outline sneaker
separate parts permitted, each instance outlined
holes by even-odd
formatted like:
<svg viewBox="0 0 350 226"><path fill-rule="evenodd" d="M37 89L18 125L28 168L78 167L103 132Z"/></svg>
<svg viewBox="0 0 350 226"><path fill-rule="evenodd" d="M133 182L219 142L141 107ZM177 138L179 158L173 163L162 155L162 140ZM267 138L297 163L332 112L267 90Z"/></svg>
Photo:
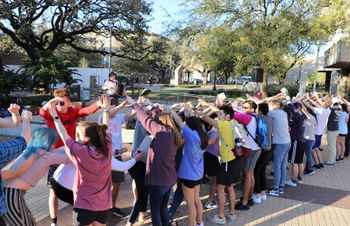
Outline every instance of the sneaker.
<svg viewBox="0 0 350 226"><path fill-rule="evenodd" d="M265 194L263 195L260 196L260 197L262 201L266 201L267 199L267 195Z"/></svg>
<svg viewBox="0 0 350 226"><path fill-rule="evenodd" d="M216 202L214 201L211 202L207 201L206 201L204 206L205 208L206 209L210 209L218 207L217 206Z"/></svg>
<svg viewBox="0 0 350 226"><path fill-rule="evenodd" d="M291 178L290 180L286 181L285 184L292 187L296 187L297 186L297 182L296 184Z"/></svg>
<svg viewBox="0 0 350 226"><path fill-rule="evenodd" d="M243 205L242 201L241 203L240 201L239 203L235 205L235 209L238 210L249 210L249 205L247 204L248 205Z"/></svg>
<svg viewBox="0 0 350 226"><path fill-rule="evenodd" d="M299 184L303 184L304 183L302 178L300 178L302 177L298 178L297 183Z"/></svg>
<svg viewBox="0 0 350 226"><path fill-rule="evenodd" d="M340 162L340 159L338 158L337 157L336 162Z"/></svg>
<svg viewBox="0 0 350 226"><path fill-rule="evenodd" d="M147 220L149 217L150 219L151 214L147 212L140 212L138 219L139 222L143 222Z"/></svg>
<svg viewBox="0 0 350 226"><path fill-rule="evenodd" d="M230 221L235 221L237 218L237 214L236 213L232 214L231 215L230 211L226 211L226 215Z"/></svg>
<svg viewBox="0 0 350 226"><path fill-rule="evenodd" d="M202 222L200 223L196 223L196 226L204 226L204 223Z"/></svg>
<svg viewBox="0 0 350 226"><path fill-rule="evenodd" d="M325 162L324 167L329 168L330 168L334 167L335 163L326 163Z"/></svg>
<svg viewBox="0 0 350 226"><path fill-rule="evenodd" d="M114 215L120 217L124 217L128 215L126 214L122 211L121 210L121 209L114 207L111 209L111 213Z"/></svg>
<svg viewBox="0 0 350 226"><path fill-rule="evenodd" d="M279 196L279 191L278 190L270 189L269 191L268 189L267 195L270 195L275 197Z"/></svg>
<svg viewBox="0 0 350 226"><path fill-rule="evenodd" d="M261 204L262 203L262 199L261 196L257 197L255 193L254 195L253 193L252 200L254 203L255 204Z"/></svg>
<svg viewBox="0 0 350 226"><path fill-rule="evenodd" d="M285 188L284 187L280 187L279 190L279 194L282 195L285 193Z"/></svg>
<svg viewBox="0 0 350 226"><path fill-rule="evenodd" d="M315 172L316 171L312 169L310 170L306 170L306 172L304 172L304 176L305 175L309 176L314 174Z"/></svg>
<svg viewBox="0 0 350 226"><path fill-rule="evenodd" d="M319 167L322 171L325 167L324 164L320 163L322 164L319 164Z"/></svg>
<svg viewBox="0 0 350 226"><path fill-rule="evenodd" d="M226 223L226 218L224 217L225 218L221 218L217 215L214 215L214 217L210 219L207 219L212 223L216 224L225 225Z"/></svg>
<svg viewBox="0 0 350 226"><path fill-rule="evenodd" d="M254 203L253 199L249 199L248 202L249 207L250 206L254 206Z"/></svg>

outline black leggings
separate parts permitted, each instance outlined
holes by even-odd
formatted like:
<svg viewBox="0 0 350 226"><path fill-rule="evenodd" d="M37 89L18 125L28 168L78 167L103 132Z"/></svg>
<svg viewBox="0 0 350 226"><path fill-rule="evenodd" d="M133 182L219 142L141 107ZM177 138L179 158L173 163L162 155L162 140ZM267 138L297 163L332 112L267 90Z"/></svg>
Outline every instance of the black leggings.
<svg viewBox="0 0 350 226"><path fill-rule="evenodd" d="M266 182L266 167L269 160L271 156L272 151L261 151L261 153L254 169L254 176L255 180L254 193L261 193L262 190L266 190L267 189Z"/></svg>
<svg viewBox="0 0 350 226"><path fill-rule="evenodd" d="M147 210L148 192L149 194L148 188L149 187L145 185L145 182L146 164L140 161L136 161L138 162L130 169L129 168L129 173L131 176L135 181L138 197L134 205L130 216L128 221L134 224L140 212L144 212Z"/></svg>

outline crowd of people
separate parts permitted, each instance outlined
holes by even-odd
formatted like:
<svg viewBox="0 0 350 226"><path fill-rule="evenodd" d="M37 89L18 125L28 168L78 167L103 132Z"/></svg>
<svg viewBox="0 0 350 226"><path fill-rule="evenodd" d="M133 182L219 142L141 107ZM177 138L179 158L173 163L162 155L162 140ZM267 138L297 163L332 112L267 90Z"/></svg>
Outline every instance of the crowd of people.
<svg viewBox="0 0 350 226"><path fill-rule="evenodd" d="M178 225L174 218L182 200L187 203L188 219L186 225L197 226L204 225L203 209L217 208L217 214L207 220L215 224L224 224L237 218L236 210L248 210L253 204L261 204L271 196L279 196L285 194L285 186L296 187L304 182L304 175L310 175L327 167L332 167L349 155L350 140L348 122L350 103L342 97L334 97L315 93L311 96L307 93L289 97L284 91L273 97L263 98L259 91L247 99L237 98L232 102L225 100L221 94L213 104L200 99L194 103L179 103L169 106L153 103L142 95L136 101L128 95L122 103L104 94L92 105L82 108L70 108L70 93L67 88L55 89L54 98L41 107L40 114L47 122L47 128L41 128L32 132L30 128L31 113L23 109L21 116L19 105L11 104L8 110L11 114L10 118L0 119L0 127L15 127L22 123L21 134L11 140L0 144L0 166L1 170L0 191L0 225L30 226L37 224L23 197L26 192L37 184L48 172L49 206L52 226L57 225L57 199L64 201L73 206L73 225L106 225L109 212L120 217L128 215L118 208L118 193L120 185L124 180L124 172L128 171L132 178L133 206L126 225L134 225L138 218L142 221L150 215L153 226ZM122 154L128 150L123 146L122 125L133 117L137 119L131 151L131 159L123 161ZM209 178L210 187L207 200L203 204L200 198L200 191L203 178ZM266 169L270 161L273 166L273 187L267 187ZM96 122L79 120L100 110L101 114ZM240 181L243 185L243 192L240 201L236 202L236 186ZM328 150L321 150L322 135L327 133ZM133 108L130 114L119 113L123 108ZM291 164L291 175L287 175L287 162ZM322 151L327 152L327 159L323 159ZM229 204L225 212L226 194Z"/></svg>

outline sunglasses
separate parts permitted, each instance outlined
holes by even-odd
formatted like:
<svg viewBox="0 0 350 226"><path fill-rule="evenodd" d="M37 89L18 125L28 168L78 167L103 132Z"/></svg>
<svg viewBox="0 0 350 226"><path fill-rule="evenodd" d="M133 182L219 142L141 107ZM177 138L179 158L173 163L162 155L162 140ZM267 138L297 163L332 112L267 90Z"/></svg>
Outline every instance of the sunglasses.
<svg viewBox="0 0 350 226"><path fill-rule="evenodd" d="M56 106L61 105L59 106L64 106L65 104L65 102L63 101L61 101L57 103L56 102Z"/></svg>

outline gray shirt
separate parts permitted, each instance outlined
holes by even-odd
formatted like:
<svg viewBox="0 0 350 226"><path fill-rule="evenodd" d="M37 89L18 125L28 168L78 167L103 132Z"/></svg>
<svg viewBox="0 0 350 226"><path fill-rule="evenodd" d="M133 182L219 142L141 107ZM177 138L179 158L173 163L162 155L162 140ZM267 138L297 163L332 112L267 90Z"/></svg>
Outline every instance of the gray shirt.
<svg viewBox="0 0 350 226"><path fill-rule="evenodd" d="M285 111L278 109L274 109L276 110L271 110L268 112L268 116L272 118L272 143L275 144L287 144L291 142L289 131L289 127L287 114Z"/></svg>

